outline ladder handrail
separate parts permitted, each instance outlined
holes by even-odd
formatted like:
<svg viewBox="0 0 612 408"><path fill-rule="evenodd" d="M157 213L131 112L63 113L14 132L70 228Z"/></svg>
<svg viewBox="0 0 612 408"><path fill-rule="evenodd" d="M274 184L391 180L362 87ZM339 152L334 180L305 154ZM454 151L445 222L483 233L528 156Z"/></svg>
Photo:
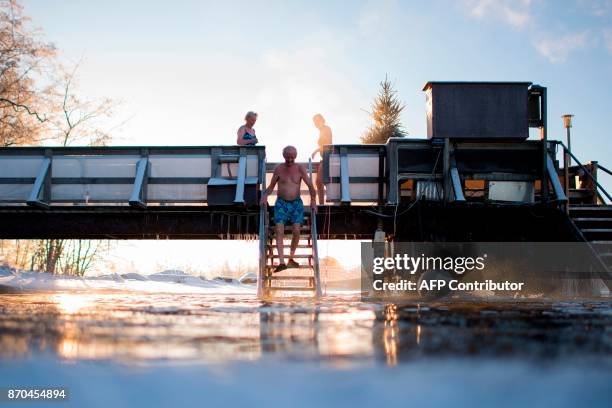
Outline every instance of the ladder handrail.
<svg viewBox="0 0 612 408"><path fill-rule="evenodd" d="M567 149L563 142L557 141L555 142L559 144L563 147L564 153L567 153L578 165L585 173L595 184L608 199L612 204L612 197L600 183L596 179L580 161L576 157L571 151ZM602 167L599 164L598 167Z"/></svg>
<svg viewBox="0 0 612 408"><path fill-rule="evenodd" d="M319 266L318 249L317 233L316 218L316 211L311 211L310 221L311 225L312 249L314 274L316 291L316 297L318 298L322 296ZM308 168L310 181L313 183L312 170L312 161L313 160L309 159ZM315 203L315 209L316 207L316 201Z"/></svg>
<svg viewBox="0 0 612 408"><path fill-rule="evenodd" d="M267 253L266 249L266 245L268 238L268 215L267 202L260 206L259 223L259 267L257 283L257 295L260 299L264 294L264 283L267 259L266 258ZM260 162L261 170L260 169L261 177L261 194L263 194L266 188L266 162L264 157Z"/></svg>
<svg viewBox="0 0 612 408"><path fill-rule="evenodd" d="M605 167L598 163L598 169L602 170L606 173L610 175L612 175L612 171L611 171Z"/></svg>

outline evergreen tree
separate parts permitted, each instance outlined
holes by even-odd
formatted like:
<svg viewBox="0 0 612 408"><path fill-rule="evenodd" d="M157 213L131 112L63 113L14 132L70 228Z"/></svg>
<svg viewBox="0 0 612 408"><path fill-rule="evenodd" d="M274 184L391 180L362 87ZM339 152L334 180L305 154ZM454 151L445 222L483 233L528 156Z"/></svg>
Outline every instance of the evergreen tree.
<svg viewBox="0 0 612 408"><path fill-rule="evenodd" d="M362 143L367 144L385 144L390 137L402 137L406 135L400 122L400 116L405 106L397 97L396 92L393 88L393 84L388 79L385 75L385 80L380 83L381 88L372 105L372 109L370 115L374 123L368 129L361 138Z"/></svg>

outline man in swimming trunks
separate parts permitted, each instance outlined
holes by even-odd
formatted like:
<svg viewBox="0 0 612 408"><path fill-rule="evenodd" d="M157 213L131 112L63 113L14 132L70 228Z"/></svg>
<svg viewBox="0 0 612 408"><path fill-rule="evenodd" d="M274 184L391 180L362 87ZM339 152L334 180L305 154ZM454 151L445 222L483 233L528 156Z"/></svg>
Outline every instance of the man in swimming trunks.
<svg viewBox="0 0 612 408"><path fill-rule="evenodd" d="M312 153L311 157L313 160L318 152L321 158L321 159L318 165L316 173L316 182L317 192L319 199L319 204L323 206L325 197L325 189L323 173L323 146L332 144L332 132L330 127L326 125L324 117L320 114L316 114L312 119L315 126L319 131L318 146Z"/></svg>
<svg viewBox="0 0 612 408"><path fill-rule="evenodd" d="M316 207L316 192L305 168L295 162L297 151L294 146L287 146L282 150L285 163L279 164L275 169L270 184L263 194L259 205L264 205L267 201L268 196L278 183L278 192L274 210L274 218L276 237L276 243L279 256L279 264L276 268L275 272L300 265L293 259L300 236L300 228L304 218L304 209L300 189L302 180L308 187L311 198L310 203L312 219L314 223ZM283 239L284 227L288 223L292 224L292 238L289 258L286 265L284 261Z"/></svg>
<svg viewBox="0 0 612 408"><path fill-rule="evenodd" d="M257 119L258 114L250 110L245 116L245 124L240 127L237 132L237 144L243 146L253 146L257 144L258 140L255 133L255 129L253 127Z"/></svg>

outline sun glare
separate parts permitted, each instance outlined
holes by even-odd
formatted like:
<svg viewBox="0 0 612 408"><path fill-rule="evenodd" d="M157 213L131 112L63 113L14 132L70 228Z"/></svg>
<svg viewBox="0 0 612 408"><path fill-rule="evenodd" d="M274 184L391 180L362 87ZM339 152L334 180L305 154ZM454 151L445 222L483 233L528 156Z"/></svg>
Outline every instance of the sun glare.
<svg viewBox="0 0 612 408"><path fill-rule="evenodd" d="M87 295L79 294L60 294L52 296L52 300L56 303L57 307L63 312L67 314L73 314L78 312L82 309L92 304L91 298L90 300Z"/></svg>

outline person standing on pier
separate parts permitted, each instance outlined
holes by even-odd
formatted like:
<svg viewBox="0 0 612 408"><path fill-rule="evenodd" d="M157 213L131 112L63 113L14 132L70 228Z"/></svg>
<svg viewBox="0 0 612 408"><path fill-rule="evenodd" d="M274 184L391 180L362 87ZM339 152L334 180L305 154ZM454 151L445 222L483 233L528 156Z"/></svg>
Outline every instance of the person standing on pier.
<svg viewBox="0 0 612 408"><path fill-rule="evenodd" d="M250 110L245 116L245 124L240 127L237 132L237 144L243 146L253 146L257 144L258 140L255 133L255 129L253 127L257 119L258 114Z"/></svg>
<svg viewBox="0 0 612 408"><path fill-rule="evenodd" d="M313 122L316 128L319 129L318 148L312 152L311 157L313 160L318 151L321 159L318 165L316 173L316 187L320 205L324 205L325 191L323 172L323 146L325 145L332 144L332 132L330 127L326 125L324 117L320 114L316 114L313 118Z"/></svg>
<svg viewBox="0 0 612 408"><path fill-rule="evenodd" d="M304 208L301 196L301 186L302 180L308 187L311 198L310 202L311 212L311 217L315 217L316 205L316 195L314 187L305 168L295 162L297 151L294 146L286 146L283 150L283 155L285 162L276 166L270 184L263 194L259 205L264 205L267 201L268 196L273 192L276 185L278 183L277 199L274 208L274 218L277 250L279 257L279 264L275 269L275 273L288 268L295 268L300 265L293 259L300 237L300 228L304 220ZM289 259L286 265L284 261L284 251L283 246L284 228L287 223L292 223L292 236Z"/></svg>

